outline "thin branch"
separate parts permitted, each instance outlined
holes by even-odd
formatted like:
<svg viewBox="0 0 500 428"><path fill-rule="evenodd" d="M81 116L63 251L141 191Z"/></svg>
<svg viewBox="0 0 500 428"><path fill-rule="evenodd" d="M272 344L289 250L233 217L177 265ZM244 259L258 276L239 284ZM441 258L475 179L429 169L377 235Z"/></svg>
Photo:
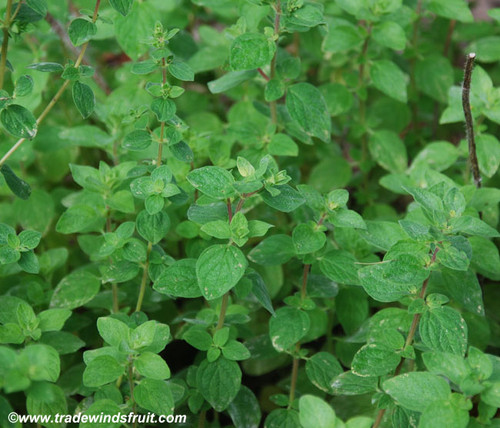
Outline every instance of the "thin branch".
<svg viewBox="0 0 500 428"><path fill-rule="evenodd" d="M36 121L37 127L42 122L60 98L68 86L70 82L69 80L66 80L39 116ZM27 138L20 138L11 148L0 160L0 166L2 166L9 158L22 144ZM74 65L75 68L79 67L82 62L87 48L90 42L86 42L82 47L79 55ZM96 0L96 3L93 16L93 22L97 21L98 11L100 6L101 0Z"/></svg>
<svg viewBox="0 0 500 428"><path fill-rule="evenodd" d="M7 59L7 55L9 39L9 31L11 23L12 0L7 0L6 11L5 18L2 30L3 32L3 40L1 49L0 68L0 89L3 89L4 79L5 74L6 70Z"/></svg>
<svg viewBox="0 0 500 428"><path fill-rule="evenodd" d="M280 29L280 22L282 10L281 9L281 0L276 0L276 6L275 11L276 13L274 23L274 34L279 37ZM271 62L270 80L275 77L276 70L276 66L278 47L278 39L276 43L276 51ZM277 105L276 101L272 101L270 104L271 118L273 123L277 125Z"/></svg>
<svg viewBox="0 0 500 428"><path fill-rule="evenodd" d="M469 152L469 160L476 188L481 188L481 178L476 151L476 146L474 134L473 120L470 103L470 93L472 73L476 54L471 52L467 57L464 73L464 79L462 91L462 104L465 118L466 130Z"/></svg>
<svg viewBox="0 0 500 428"><path fill-rule="evenodd" d="M74 56L79 56L79 51L72 43L67 33L60 22L49 13L46 14L45 20L50 24L51 28L59 37L65 48L72 52ZM97 85L107 94L111 94L111 89L100 72L96 68L93 78ZM86 65L90 65L90 63L83 57L82 63Z"/></svg>
<svg viewBox="0 0 500 428"><path fill-rule="evenodd" d="M262 77L267 81L271 80L270 79L268 75L262 70L263 69L259 67L257 70Z"/></svg>
<svg viewBox="0 0 500 428"><path fill-rule="evenodd" d="M412 345L421 316L422 314L418 313L414 315L410 329L403 349L407 349L408 347ZM386 411L386 409L380 409L377 416L376 420L372 428L378 428L381 422ZM429 279L429 276L423 283L422 288L419 294L419 298L423 298L425 297ZM395 376L399 375L404 363L405 358L401 358L401 360L395 370L394 375ZM436 247L432 255L431 260L431 264L435 262L439 248L440 247Z"/></svg>

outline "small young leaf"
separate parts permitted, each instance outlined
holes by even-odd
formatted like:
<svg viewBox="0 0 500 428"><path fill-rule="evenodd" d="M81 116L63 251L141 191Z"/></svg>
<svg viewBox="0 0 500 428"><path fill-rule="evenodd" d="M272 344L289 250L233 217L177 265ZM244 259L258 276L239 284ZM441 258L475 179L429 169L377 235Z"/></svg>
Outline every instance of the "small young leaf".
<svg viewBox="0 0 500 428"><path fill-rule="evenodd" d="M70 26L68 30L68 34L71 41L74 46L79 46L89 41L96 34L97 30L96 25L92 22L81 18L77 18L71 22Z"/></svg>
<svg viewBox="0 0 500 428"><path fill-rule="evenodd" d="M14 194L21 199L26 200L30 197L31 192L31 188L28 183L18 177L10 167L6 163L0 167L0 172L3 176L7 185Z"/></svg>
<svg viewBox="0 0 500 428"><path fill-rule="evenodd" d="M37 123L35 118L31 112L21 105L13 104L3 109L0 114L0 120L6 131L17 138L22 138L31 139L35 137L37 133Z"/></svg>
<svg viewBox="0 0 500 428"><path fill-rule="evenodd" d="M72 93L74 102L78 110L84 119L90 116L94 110L95 106L95 98L94 94L92 90L89 86L78 81L73 84Z"/></svg>
<svg viewBox="0 0 500 428"><path fill-rule="evenodd" d="M135 0L109 0L111 6L121 14L125 16L131 11L134 1Z"/></svg>

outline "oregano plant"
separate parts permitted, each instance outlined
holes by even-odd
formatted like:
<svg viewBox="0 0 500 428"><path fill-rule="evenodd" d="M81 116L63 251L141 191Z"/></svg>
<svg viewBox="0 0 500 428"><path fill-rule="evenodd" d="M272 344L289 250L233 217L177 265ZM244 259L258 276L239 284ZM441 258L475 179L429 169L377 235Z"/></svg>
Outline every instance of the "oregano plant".
<svg viewBox="0 0 500 428"><path fill-rule="evenodd" d="M142 427L161 426L263 428L500 427L499 209L500 123L500 8L479 8L463 0L300 0L4 0L0 10L0 427Z"/></svg>

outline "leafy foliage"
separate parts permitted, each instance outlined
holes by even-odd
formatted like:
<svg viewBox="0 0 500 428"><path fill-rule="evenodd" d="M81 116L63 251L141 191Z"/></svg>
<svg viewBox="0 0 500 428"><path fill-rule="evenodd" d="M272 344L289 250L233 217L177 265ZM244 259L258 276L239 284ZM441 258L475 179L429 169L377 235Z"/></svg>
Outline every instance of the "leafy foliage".
<svg viewBox="0 0 500 428"><path fill-rule="evenodd" d="M3 30L0 57L0 362L0 426L21 426L6 419L9 413L110 415L129 414L186 415L185 426L255 428L474 427L497 426L500 403L499 237L500 95L500 9L489 9L490 22L477 20L465 0L148 0L50 2L43 0L5 1L1 8ZM463 85L459 64L468 56Z"/></svg>

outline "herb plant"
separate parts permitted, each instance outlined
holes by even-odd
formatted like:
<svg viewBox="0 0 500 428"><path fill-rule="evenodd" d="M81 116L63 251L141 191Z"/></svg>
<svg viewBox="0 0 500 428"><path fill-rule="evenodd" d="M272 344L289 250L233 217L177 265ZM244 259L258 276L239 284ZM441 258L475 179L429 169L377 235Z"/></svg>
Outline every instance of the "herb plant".
<svg viewBox="0 0 500 428"><path fill-rule="evenodd" d="M476 20L465 0L75 0L69 1L5 0L1 7L0 98L0 426L17 427L8 414L128 414L187 415L181 426L253 428L500 427L500 293L499 219L500 109L500 9L489 9L489 20ZM78 426L150 426L139 423L82 423ZM52 421L38 426L66 426Z"/></svg>

